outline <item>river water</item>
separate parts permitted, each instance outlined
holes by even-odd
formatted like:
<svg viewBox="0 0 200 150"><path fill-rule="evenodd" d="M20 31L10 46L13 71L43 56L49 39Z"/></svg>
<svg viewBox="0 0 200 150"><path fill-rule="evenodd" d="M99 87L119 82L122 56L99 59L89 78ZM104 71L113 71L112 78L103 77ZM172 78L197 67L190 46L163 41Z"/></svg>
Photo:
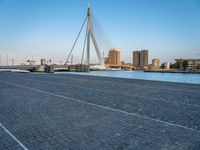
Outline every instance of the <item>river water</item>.
<svg viewBox="0 0 200 150"><path fill-rule="evenodd" d="M194 74L176 73L158 73L152 72L134 71L92 71L90 72L58 72L55 74L72 74L87 75L96 76L113 77L121 78L138 79L150 80L159 81L167 81L172 82L187 83L200 84L200 74Z"/></svg>

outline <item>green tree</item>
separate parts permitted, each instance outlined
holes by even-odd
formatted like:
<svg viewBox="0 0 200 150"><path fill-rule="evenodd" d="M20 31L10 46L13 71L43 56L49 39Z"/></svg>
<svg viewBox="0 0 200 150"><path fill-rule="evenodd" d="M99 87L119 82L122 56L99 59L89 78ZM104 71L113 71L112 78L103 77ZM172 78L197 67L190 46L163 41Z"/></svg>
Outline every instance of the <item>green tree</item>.
<svg viewBox="0 0 200 150"><path fill-rule="evenodd" d="M188 61L186 60L185 59L182 63L183 68L185 71L188 65Z"/></svg>
<svg viewBox="0 0 200 150"><path fill-rule="evenodd" d="M200 70L200 66L199 64L196 68L196 69Z"/></svg>
<svg viewBox="0 0 200 150"><path fill-rule="evenodd" d="M177 69L177 64L175 62L174 64L170 64L170 69Z"/></svg>
<svg viewBox="0 0 200 150"><path fill-rule="evenodd" d="M181 64L181 60L180 59L176 60L176 63L174 64L174 68L179 69L180 69Z"/></svg>
<svg viewBox="0 0 200 150"><path fill-rule="evenodd" d="M163 62L160 67L162 69L166 68L165 67L165 64Z"/></svg>

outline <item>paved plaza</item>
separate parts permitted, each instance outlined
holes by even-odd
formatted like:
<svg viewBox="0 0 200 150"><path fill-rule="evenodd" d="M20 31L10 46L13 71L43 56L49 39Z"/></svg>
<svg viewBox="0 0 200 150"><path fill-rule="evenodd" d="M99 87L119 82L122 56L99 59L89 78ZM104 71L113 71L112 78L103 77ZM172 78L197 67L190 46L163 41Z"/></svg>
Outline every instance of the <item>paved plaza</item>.
<svg viewBox="0 0 200 150"><path fill-rule="evenodd" d="M103 149L108 150L112 149L149 150L200 150L200 85L140 80L90 76L63 74L48 74L22 73L0 72L0 150L8 149L13 150L24 149L39 150L88 149Z"/></svg>

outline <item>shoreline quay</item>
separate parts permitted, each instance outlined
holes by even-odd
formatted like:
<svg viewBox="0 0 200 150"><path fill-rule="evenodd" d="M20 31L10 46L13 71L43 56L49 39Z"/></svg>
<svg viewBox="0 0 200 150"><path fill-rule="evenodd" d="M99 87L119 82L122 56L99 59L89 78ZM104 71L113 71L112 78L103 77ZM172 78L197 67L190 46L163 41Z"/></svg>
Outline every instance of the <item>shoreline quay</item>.
<svg viewBox="0 0 200 150"><path fill-rule="evenodd" d="M148 72L161 73L178 73L191 74L200 74L200 71L187 71L173 70L144 70L144 72Z"/></svg>

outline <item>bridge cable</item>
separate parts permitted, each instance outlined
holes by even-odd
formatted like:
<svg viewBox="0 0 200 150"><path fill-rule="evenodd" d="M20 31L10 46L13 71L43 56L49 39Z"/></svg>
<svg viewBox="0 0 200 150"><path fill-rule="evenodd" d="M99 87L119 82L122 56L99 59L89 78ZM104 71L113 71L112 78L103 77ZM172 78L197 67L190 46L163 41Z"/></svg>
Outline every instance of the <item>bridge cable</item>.
<svg viewBox="0 0 200 150"><path fill-rule="evenodd" d="M88 33L88 29L87 27L86 32L84 42L83 50L82 54L81 65L83 64L84 52L85 51L86 43Z"/></svg>
<svg viewBox="0 0 200 150"><path fill-rule="evenodd" d="M78 34L72 47L66 61L65 66L67 64L73 50L76 44L76 42L77 42L80 35L84 26L86 21L88 17L87 15L84 21Z"/></svg>
<svg viewBox="0 0 200 150"><path fill-rule="evenodd" d="M93 19L93 33L94 33L99 45L100 49L103 50L103 48L105 52L105 49L107 53L109 49L113 47L116 47L115 44L108 35L107 33L101 25L101 24L95 16L94 14L92 15Z"/></svg>

